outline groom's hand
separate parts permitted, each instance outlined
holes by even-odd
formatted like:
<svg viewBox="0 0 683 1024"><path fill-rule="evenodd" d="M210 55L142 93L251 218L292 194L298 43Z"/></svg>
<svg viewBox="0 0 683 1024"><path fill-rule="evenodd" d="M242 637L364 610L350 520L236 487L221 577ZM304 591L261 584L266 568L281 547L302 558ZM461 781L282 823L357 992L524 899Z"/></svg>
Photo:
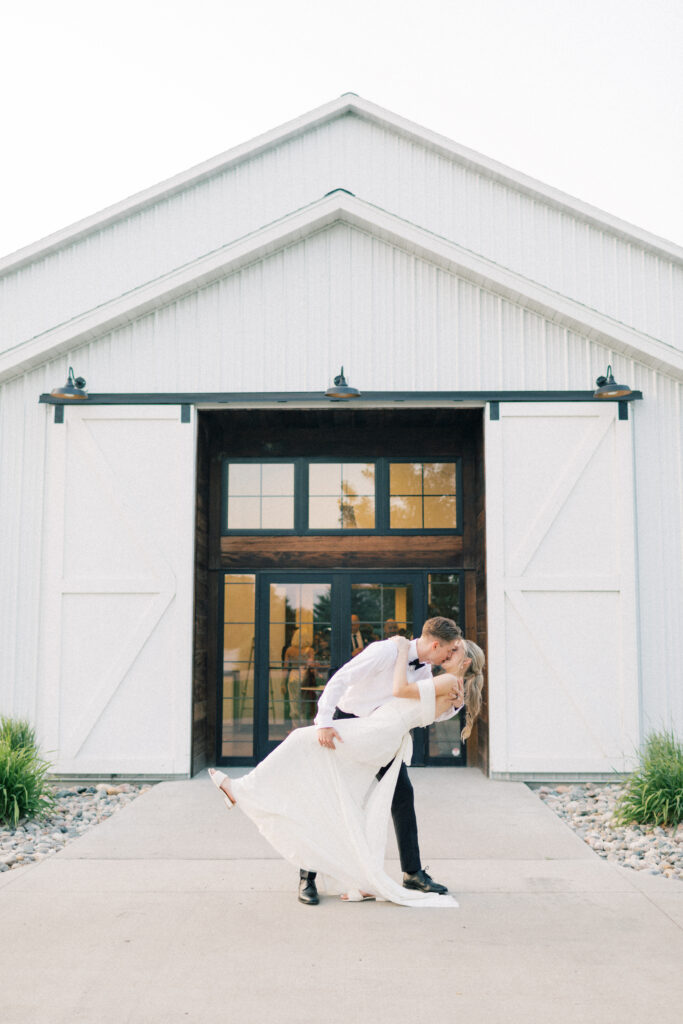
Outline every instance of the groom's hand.
<svg viewBox="0 0 683 1024"><path fill-rule="evenodd" d="M337 730L332 727L318 729L318 741L321 746L335 749L334 739L337 738L341 743L343 741Z"/></svg>

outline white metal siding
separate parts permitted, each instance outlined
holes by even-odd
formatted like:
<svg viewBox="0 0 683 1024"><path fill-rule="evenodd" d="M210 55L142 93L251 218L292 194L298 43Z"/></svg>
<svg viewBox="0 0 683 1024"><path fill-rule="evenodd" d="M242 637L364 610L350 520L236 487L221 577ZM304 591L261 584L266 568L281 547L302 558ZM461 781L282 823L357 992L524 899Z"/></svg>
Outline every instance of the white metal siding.
<svg viewBox="0 0 683 1024"><path fill-rule="evenodd" d="M39 575L44 508L45 431L54 411L37 405L39 394L64 381L69 363L87 378L92 391L217 391L322 390L342 363L352 384L366 390L497 389L586 389L610 361L618 378L643 391L644 400L629 407L634 423L644 724L675 723L683 731L683 689L680 685L683 560L681 545L683 497L681 385L633 360L623 358L592 341L364 233L341 224L312 237L40 367L0 388L0 667L0 710L32 714L36 708Z"/></svg>
<svg viewBox="0 0 683 1024"><path fill-rule="evenodd" d="M0 277L0 308L2 312L1 351L256 230L322 197L328 191L339 186L408 221L455 242L548 287L679 348L683 267L676 261L555 206L541 196L534 197L458 162L455 158L353 114L337 118L228 167L206 179L90 233L59 250Z"/></svg>

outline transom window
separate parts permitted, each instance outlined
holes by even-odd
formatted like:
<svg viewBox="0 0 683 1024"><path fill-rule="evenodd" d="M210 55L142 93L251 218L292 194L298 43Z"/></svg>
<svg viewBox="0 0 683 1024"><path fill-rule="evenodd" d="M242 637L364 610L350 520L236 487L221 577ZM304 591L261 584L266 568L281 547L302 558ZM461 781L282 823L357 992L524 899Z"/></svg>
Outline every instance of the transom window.
<svg viewBox="0 0 683 1024"><path fill-rule="evenodd" d="M381 458L370 461L342 461L298 458L268 461L226 460L223 465L222 533L379 533L461 533L461 460L430 462Z"/></svg>
<svg viewBox="0 0 683 1024"><path fill-rule="evenodd" d="M355 530L375 528L375 463L310 463L309 468L308 501L308 525L310 530L327 529Z"/></svg>
<svg viewBox="0 0 683 1024"><path fill-rule="evenodd" d="M226 498L224 503L227 531L241 530L245 531L262 530L292 530L294 526L294 463L224 463L224 491Z"/></svg>
<svg viewBox="0 0 683 1024"><path fill-rule="evenodd" d="M456 489L456 463L390 463L390 528L415 529L454 529L457 524Z"/></svg>

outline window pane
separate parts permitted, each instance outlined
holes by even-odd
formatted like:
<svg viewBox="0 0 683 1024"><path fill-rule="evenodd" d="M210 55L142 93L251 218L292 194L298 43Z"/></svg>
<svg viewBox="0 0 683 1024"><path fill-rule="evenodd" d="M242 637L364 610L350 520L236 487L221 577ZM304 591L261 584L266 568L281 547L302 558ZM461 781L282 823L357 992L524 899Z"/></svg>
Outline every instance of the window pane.
<svg viewBox="0 0 683 1024"><path fill-rule="evenodd" d="M309 529L340 529L342 525L342 520L339 497L311 497L309 500Z"/></svg>
<svg viewBox="0 0 683 1024"><path fill-rule="evenodd" d="M441 573L443 574L429 574L428 581L428 613L430 617L439 615L451 618L462 626L460 609L461 605L460 578L457 574Z"/></svg>
<svg viewBox="0 0 683 1024"><path fill-rule="evenodd" d="M260 492L260 470L261 468L259 464L244 464L234 463L229 465L228 472L228 495L258 495Z"/></svg>
<svg viewBox="0 0 683 1024"><path fill-rule="evenodd" d="M260 529L260 499L256 497L228 497L228 529Z"/></svg>
<svg viewBox="0 0 683 1024"><path fill-rule="evenodd" d="M316 622L323 617L329 624L331 601L331 584L327 583L271 585L270 604L271 609L268 720L268 736L270 740L281 740L294 728L308 724L315 714L317 700L330 674L330 660L329 627L316 631ZM282 600L285 591L288 614L296 622L273 621L272 613L281 614Z"/></svg>
<svg viewBox="0 0 683 1024"><path fill-rule="evenodd" d="M424 493L427 495L440 495L444 494L455 495L455 463L437 463L435 464L424 464L423 470L424 482Z"/></svg>
<svg viewBox="0 0 683 1024"><path fill-rule="evenodd" d="M253 622L254 618L255 596L255 586L253 582L244 582L254 578L242 575L230 575L225 578L225 622Z"/></svg>
<svg viewBox="0 0 683 1024"><path fill-rule="evenodd" d="M341 491L341 484L342 466L338 463L328 464L310 463L309 468L309 494L319 496L339 496Z"/></svg>
<svg viewBox="0 0 683 1024"><path fill-rule="evenodd" d="M294 529L294 497L263 497L261 503L261 529Z"/></svg>
<svg viewBox="0 0 683 1024"><path fill-rule="evenodd" d="M224 626L224 658L232 662L243 662L247 663L253 660L254 627L252 623L229 623Z"/></svg>
<svg viewBox="0 0 683 1024"><path fill-rule="evenodd" d="M225 574L224 603L222 695L221 706L221 748L223 756L251 757L253 752L254 666L253 650L254 638L254 612L255 576L246 574Z"/></svg>
<svg viewBox="0 0 683 1024"><path fill-rule="evenodd" d="M385 639L397 634L412 637L413 619L413 599L412 586L393 584L351 584L351 626L352 638L360 633L360 648L356 639L351 639L352 658L361 649L376 640Z"/></svg>
<svg viewBox="0 0 683 1024"><path fill-rule="evenodd" d="M359 497L361 498L346 499L343 509L343 514L342 518L345 528L368 529L374 529L375 525L375 515L374 498L370 497Z"/></svg>
<svg viewBox="0 0 683 1024"><path fill-rule="evenodd" d="M427 529L455 528L456 524L456 504L455 497L445 496L439 497L424 497L424 527Z"/></svg>
<svg viewBox="0 0 683 1024"><path fill-rule="evenodd" d="M350 497L375 494L375 469L374 464L343 464L342 489L344 494Z"/></svg>
<svg viewBox="0 0 683 1024"><path fill-rule="evenodd" d="M294 492L294 466L291 464L274 464L262 464L262 494L272 496L293 496Z"/></svg>
<svg viewBox="0 0 683 1024"><path fill-rule="evenodd" d="M443 722L436 722L431 725L428 732L428 749L430 758L448 758L452 760L461 758L463 745L460 736L460 732L464 725L465 718L464 711L460 711L457 715Z"/></svg>
<svg viewBox="0 0 683 1024"><path fill-rule="evenodd" d="M395 495L418 495L422 493L422 464L416 463L392 463L390 466L390 494Z"/></svg>
<svg viewBox="0 0 683 1024"><path fill-rule="evenodd" d="M224 511L226 530L274 530L294 528L294 463L233 463L227 462L227 507Z"/></svg>
<svg viewBox="0 0 683 1024"><path fill-rule="evenodd" d="M391 497L390 502L390 527L393 529L418 529L422 528L422 499L419 497Z"/></svg>
<svg viewBox="0 0 683 1024"><path fill-rule="evenodd" d="M272 584L270 588L270 622L286 622L292 624L292 631L297 621L299 600L299 584Z"/></svg>

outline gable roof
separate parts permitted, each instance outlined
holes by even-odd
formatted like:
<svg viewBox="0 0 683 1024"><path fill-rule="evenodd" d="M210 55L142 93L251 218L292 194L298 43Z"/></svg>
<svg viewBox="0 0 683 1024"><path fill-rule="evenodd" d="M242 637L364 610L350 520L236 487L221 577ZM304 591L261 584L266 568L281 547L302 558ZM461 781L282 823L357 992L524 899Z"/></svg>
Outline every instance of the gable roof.
<svg viewBox="0 0 683 1024"><path fill-rule="evenodd" d="M492 159L467 148L378 106L352 93L346 94L272 130L73 224L0 260L0 274L16 270L23 265L73 243L88 234L129 216L137 211L174 195L286 141L342 116L353 114L419 144L487 177L536 198L585 222L683 264L683 248L633 225Z"/></svg>
<svg viewBox="0 0 683 1024"><path fill-rule="evenodd" d="M51 357L80 345L234 272L247 264L263 258L337 222L343 222L380 238L481 286L542 316L678 379L683 379L683 352L520 275L450 241L407 222L341 189L267 226L114 299L67 322L15 346L0 356L0 382L34 367Z"/></svg>

